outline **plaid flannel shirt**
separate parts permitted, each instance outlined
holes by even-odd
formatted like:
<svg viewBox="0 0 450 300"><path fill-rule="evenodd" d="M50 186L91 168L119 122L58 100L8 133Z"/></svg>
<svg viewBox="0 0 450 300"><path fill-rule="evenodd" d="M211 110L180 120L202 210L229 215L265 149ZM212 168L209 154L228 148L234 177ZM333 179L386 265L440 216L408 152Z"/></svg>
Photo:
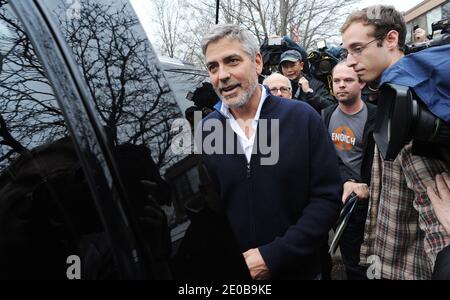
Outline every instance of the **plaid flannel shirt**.
<svg viewBox="0 0 450 300"><path fill-rule="evenodd" d="M369 267L368 275L378 269L382 279L395 280L418 280L431 279L435 261L438 253L450 242L450 237L440 224L433 210L426 192L426 186L439 174L445 171L450 172L450 165L438 160L430 159L412 155L412 144L408 144L401 152L394 162L384 161L380 155L378 149L375 149L368 213L365 227L364 242L361 248L361 264ZM378 268L374 263L378 262Z"/></svg>

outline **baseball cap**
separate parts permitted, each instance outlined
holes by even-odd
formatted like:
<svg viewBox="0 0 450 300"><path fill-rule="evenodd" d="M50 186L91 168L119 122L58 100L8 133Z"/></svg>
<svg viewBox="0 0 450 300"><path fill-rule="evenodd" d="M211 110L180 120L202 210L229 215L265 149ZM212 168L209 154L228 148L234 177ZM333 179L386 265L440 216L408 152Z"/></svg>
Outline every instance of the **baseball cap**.
<svg viewBox="0 0 450 300"><path fill-rule="evenodd" d="M294 50L288 50L281 54L280 59L280 63L284 62L285 61L295 62L298 61L302 61L302 57L300 53L298 51Z"/></svg>

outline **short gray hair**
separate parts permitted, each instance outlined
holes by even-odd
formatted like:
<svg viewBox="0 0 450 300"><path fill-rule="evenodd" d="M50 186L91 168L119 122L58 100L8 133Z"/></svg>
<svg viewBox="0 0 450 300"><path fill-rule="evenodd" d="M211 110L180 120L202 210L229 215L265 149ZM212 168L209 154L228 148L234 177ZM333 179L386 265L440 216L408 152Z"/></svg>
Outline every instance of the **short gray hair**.
<svg viewBox="0 0 450 300"><path fill-rule="evenodd" d="M285 76L279 73L274 73L264 79L263 84L268 86L268 82L273 78L277 78L276 77L285 79L288 85L292 92L292 84L290 80Z"/></svg>
<svg viewBox="0 0 450 300"><path fill-rule="evenodd" d="M203 55L206 56L206 52L208 47L210 43L216 42L224 38L228 38L239 41L243 46L244 50L250 57L254 61L255 61L257 53L259 53L259 45L254 35L251 34L248 30L240 28L238 25L228 24L222 24L220 25L215 25L211 28L210 32L203 37L201 44Z"/></svg>

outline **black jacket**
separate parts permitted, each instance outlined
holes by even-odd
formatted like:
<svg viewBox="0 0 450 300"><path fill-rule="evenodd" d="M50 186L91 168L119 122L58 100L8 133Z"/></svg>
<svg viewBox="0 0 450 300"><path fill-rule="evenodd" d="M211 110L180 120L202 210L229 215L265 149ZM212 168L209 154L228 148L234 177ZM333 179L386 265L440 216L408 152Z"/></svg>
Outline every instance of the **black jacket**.
<svg viewBox="0 0 450 300"><path fill-rule="evenodd" d="M244 154L226 154L216 153L202 156L212 180L218 191L233 230L242 252L258 247L262 256L270 271L273 279L297 278L312 279L320 273L319 250L338 217L342 188L338 164L333 144L329 138L328 132L318 114L309 106L302 102L283 99L270 95L266 99L262 107L257 131L258 137L261 130L266 130L270 144L279 144L278 162L266 165L261 159L268 156L263 154L263 149L259 147L264 145L266 141L255 142L255 151L249 164ZM202 139L211 141L211 133L215 136L227 127L234 134L224 135L215 139L215 144L220 146L220 151L226 151L232 142L234 151L240 146L239 141L222 114L216 111L202 121ZM223 126L215 126L209 130L205 124L209 119ZM275 130L270 120L279 120L279 131ZM262 120L269 120L267 126L262 125Z"/></svg>
<svg viewBox="0 0 450 300"><path fill-rule="evenodd" d="M344 183L350 179L354 179L358 182L362 182L370 185L371 179L371 172L373 161L374 155L375 143L373 137L373 132L375 124L376 115L377 111L377 107L369 103L366 103L368 110L368 118L365 125L363 133L363 158L360 175L356 173L350 168L339 158L339 162L341 174ZM322 117L324 121L327 128L329 128L330 120L333 113L337 108L339 104L336 104L327 108L322 111Z"/></svg>
<svg viewBox="0 0 450 300"><path fill-rule="evenodd" d="M329 92L324 84L320 81L308 75L304 74L303 75L309 82L310 88L315 92L309 93L304 93L300 86L299 88L298 80L291 81L293 90L293 98L303 101L309 104L319 113L324 109L336 103L335 99Z"/></svg>
<svg viewBox="0 0 450 300"><path fill-rule="evenodd" d="M441 251L438 255L436 260L432 279L435 280L450 280L450 245L449 245Z"/></svg>

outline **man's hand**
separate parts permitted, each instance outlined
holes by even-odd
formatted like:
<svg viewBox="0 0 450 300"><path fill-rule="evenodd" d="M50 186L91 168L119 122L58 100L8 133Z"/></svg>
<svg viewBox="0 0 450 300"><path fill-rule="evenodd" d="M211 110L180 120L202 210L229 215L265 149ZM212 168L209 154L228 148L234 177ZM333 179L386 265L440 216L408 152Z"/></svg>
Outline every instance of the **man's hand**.
<svg viewBox="0 0 450 300"><path fill-rule="evenodd" d="M268 268L263 259L258 249L251 249L244 253L243 253L246 263L250 271L251 275L254 280L266 280L270 278L270 276Z"/></svg>
<svg viewBox="0 0 450 300"><path fill-rule="evenodd" d="M299 80L299 84L301 87L303 92L306 93L310 90L310 87L309 82L305 77L301 77Z"/></svg>
<svg viewBox="0 0 450 300"><path fill-rule="evenodd" d="M431 201L435 212L438 219L448 234L450 235L450 178L449 174L444 173L441 175L437 175L435 184L428 186L427 189L428 195Z"/></svg>
<svg viewBox="0 0 450 300"><path fill-rule="evenodd" d="M349 181L347 181L344 185L344 189L342 197L342 201L344 205L347 200L347 199L353 192L357 195L360 200L367 200L369 197L369 190L367 184L363 183L357 183Z"/></svg>

